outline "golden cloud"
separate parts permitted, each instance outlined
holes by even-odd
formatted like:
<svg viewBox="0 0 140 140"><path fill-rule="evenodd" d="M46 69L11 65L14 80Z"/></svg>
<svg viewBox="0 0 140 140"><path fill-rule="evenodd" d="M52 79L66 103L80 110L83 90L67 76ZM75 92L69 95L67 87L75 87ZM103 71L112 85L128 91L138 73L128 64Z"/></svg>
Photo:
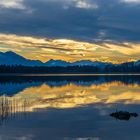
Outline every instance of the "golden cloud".
<svg viewBox="0 0 140 140"><path fill-rule="evenodd" d="M120 63L128 61L139 60L140 58L140 44L136 43L125 42L120 44L110 43L100 43L96 44L96 43L83 42L65 39L55 39L41 38L25 36L21 36L10 34L0 34L0 42L1 46L0 47L0 51L10 51L8 50L14 51L19 54L30 59L38 59L44 62L49 60L50 59L59 59L72 62L73 61L83 60L102 61L116 63Z"/></svg>

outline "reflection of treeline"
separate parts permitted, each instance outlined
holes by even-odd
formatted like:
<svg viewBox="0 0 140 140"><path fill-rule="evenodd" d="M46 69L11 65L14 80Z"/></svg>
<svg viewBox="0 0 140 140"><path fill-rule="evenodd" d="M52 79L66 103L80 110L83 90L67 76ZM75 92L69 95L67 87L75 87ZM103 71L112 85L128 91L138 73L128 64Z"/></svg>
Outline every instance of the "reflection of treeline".
<svg viewBox="0 0 140 140"><path fill-rule="evenodd" d="M119 81L123 83L130 84L134 83L135 84L140 84L140 75L124 75L120 76L114 75L107 76L99 75L87 75L81 76L77 75L73 76L57 76L39 75L24 75L24 76L20 74L11 75L7 74L3 74L1 75L0 76L0 84L15 84L30 83L30 85L35 86L33 85L37 86L36 83L38 83L38 85L45 83L48 85L50 85L51 82L52 84L53 82L54 86L60 83L62 83L59 85L65 85L71 83L78 84L78 85L86 83L96 84L109 83L115 81Z"/></svg>
<svg viewBox="0 0 140 140"><path fill-rule="evenodd" d="M48 85L50 87L59 87L68 85L72 84L80 86L86 86L97 85L106 84L110 84L113 82L121 82L122 84L129 85L136 85L134 84L140 85L140 75L127 75L119 76L115 75L107 76L96 76L98 75L90 76L92 75L84 76L46 76L42 75L44 76L26 75L10 75L10 77L7 73L5 76L0 76L0 95L4 94L9 95L17 94L17 93L22 91L25 89L34 87L38 87L44 84Z"/></svg>
<svg viewBox="0 0 140 140"><path fill-rule="evenodd" d="M25 112L29 109L27 109L29 105L28 101L26 100L21 100L14 98L10 98L5 96L1 96L0 99L0 123L1 125L4 121L8 121L7 120L15 117L17 112Z"/></svg>
<svg viewBox="0 0 140 140"><path fill-rule="evenodd" d="M16 65L12 66L2 65L0 67L0 73L35 73L39 74L37 73L43 74L41 73L46 74L63 73L76 73L74 74L81 73L139 73L140 71L140 65L135 65L134 61L129 63L125 63L118 65L109 64L103 67L101 66L72 66L62 67L58 66L54 67L46 67L40 66L42 67L36 66L38 67L24 66L20 65L14 66Z"/></svg>

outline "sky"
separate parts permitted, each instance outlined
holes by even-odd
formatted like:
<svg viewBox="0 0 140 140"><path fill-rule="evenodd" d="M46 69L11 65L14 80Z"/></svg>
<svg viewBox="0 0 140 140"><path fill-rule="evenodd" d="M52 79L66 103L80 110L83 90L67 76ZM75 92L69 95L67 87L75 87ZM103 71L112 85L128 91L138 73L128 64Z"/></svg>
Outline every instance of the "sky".
<svg viewBox="0 0 140 140"><path fill-rule="evenodd" d="M71 62L76 61L83 60L102 61L116 63L121 63L129 61L135 61L140 59L140 0L0 0L0 51L13 51L27 58L32 59L37 59L45 62L51 59L59 59Z"/></svg>

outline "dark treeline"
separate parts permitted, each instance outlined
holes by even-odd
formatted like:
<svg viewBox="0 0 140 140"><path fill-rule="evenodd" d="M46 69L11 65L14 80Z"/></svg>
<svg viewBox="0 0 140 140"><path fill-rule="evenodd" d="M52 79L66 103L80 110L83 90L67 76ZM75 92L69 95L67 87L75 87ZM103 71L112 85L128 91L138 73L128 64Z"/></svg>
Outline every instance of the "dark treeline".
<svg viewBox="0 0 140 140"><path fill-rule="evenodd" d="M136 64L132 62L130 63L126 63L118 65L106 65L105 67L89 66L74 66L62 67L58 66L54 67L48 67L40 66L35 67L29 66L15 65L11 66L5 65L0 65L0 73L13 73L36 74L60 74L58 73L66 74L71 73L75 74L86 73L118 73L139 73L140 71L140 64L138 65L134 65Z"/></svg>

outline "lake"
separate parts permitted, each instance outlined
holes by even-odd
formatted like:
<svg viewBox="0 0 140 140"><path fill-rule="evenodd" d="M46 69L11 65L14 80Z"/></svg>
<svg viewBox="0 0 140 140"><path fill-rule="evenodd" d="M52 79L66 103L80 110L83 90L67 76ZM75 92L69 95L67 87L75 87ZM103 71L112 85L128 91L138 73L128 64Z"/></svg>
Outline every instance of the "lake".
<svg viewBox="0 0 140 140"><path fill-rule="evenodd" d="M2 76L1 74L0 79L0 140L140 140L140 134L139 132L140 128L140 120L139 116L135 117L133 116L127 119L123 118L115 117L110 116L110 114L115 112L122 111L126 111L132 113L136 113L140 116L140 76L138 75L77 75L71 75L69 76L65 75L53 76L37 75L39 76L31 75L17 75Z"/></svg>

